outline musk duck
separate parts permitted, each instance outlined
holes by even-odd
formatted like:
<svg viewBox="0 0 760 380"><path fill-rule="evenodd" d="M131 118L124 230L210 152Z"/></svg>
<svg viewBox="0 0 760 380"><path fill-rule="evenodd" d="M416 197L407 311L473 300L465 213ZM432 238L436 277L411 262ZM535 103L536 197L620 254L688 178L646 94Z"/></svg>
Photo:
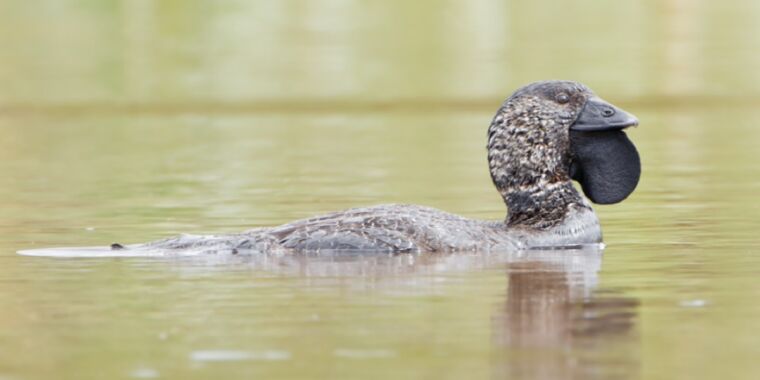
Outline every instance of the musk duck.
<svg viewBox="0 0 760 380"><path fill-rule="evenodd" d="M589 202L600 204L610 204L622 201L636 188L640 173L640 160L636 149L623 130L639 123L635 117L598 97L587 87L574 81L544 81L529 84L515 91L499 108L488 129L488 164L493 183L503 199L508 211L503 221L486 221L469 219L432 208L414 205L392 204L352 209L288 223L277 227L260 228L232 235L185 235L143 244L126 245L114 244L112 250L198 250L229 253L276 252L290 253L329 252L409 253L426 252L485 251L577 246L601 243L602 235L599 222ZM579 182L586 199L573 187L572 180Z"/></svg>

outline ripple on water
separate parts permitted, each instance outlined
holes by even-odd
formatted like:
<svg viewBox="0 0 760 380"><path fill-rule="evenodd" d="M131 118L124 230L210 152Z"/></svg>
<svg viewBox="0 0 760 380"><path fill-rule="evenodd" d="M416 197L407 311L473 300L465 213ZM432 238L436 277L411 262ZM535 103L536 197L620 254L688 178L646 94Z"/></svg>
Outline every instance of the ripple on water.
<svg viewBox="0 0 760 380"><path fill-rule="evenodd" d="M707 306L708 302L706 300L700 299L693 299L691 300L684 300L680 302L679 301L679 306L686 308L701 308Z"/></svg>
<svg viewBox="0 0 760 380"><path fill-rule="evenodd" d="M130 377L141 379L145 379L158 378L160 375L158 371L154 369L145 367L137 368L130 372Z"/></svg>
<svg viewBox="0 0 760 380"><path fill-rule="evenodd" d="M189 257L202 255L204 253L199 250L175 250L171 251L163 250L150 250L146 249L138 250L115 250L106 246L96 246L94 247L69 247L20 250L16 253L23 256L29 256L59 258L111 258L134 257Z"/></svg>
<svg viewBox="0 0 760 380"><path fill-rule="evenodd" d="M190 357L191 360L197 362L215 362L238 361L276 361L289 360L291 356L290 352L279 350L253 351L227 350L199 350L191 352Z"/></svg>
<svg viewBox="0 0 760 380"><path fill-rule="evenodd" d="M350 359L368 359L391 358L397 356L397 352L392 350L386 349L362 349L344 348L341 348L334 350L333 355L337 357L345 358Z"/></svg>

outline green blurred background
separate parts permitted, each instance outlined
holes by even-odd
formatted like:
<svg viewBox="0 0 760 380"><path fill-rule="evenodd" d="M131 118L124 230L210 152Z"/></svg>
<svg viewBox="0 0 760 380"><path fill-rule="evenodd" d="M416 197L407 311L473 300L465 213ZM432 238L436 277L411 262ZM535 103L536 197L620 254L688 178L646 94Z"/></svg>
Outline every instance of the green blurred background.
<svg viewBox="0 0 760 380"><path fill-rule="evenodd" d="M756 20L760 5L750 1L620 1L606 5L592 0L557 3L545 1L399 1L377 2L332 1L6 1L0 4L2 56L0 100L5 107L26 110L30 107L112 108L137 104L151 110L196 111L222 109L243 110L271 105L280 106L317 102L340 102L352 104L394 103L410 109L417 102L491 107L518 85L546 78L568 78L585 82L602 93L655 105L684 96L701 99L719 97L739 98L758 95L757 48L760 38Z"/></svg>
<svg viewBox="0 0 760 380"><path fill-rule="evenodd" d="M501 377L505 370L514 378L756 379L760 346L754 337L760 328L758 236L760 224L758 156L760 84L760 2L745 0L590 1L557 2L541 1L16 1L0 1L0 379L253 377L426 378ZM643 176L637 192L620 205L597 207L608 244L601 270L579 296L560 285L564 310L585 310L599 300L625 300L628 325L623 335L598 334L578 341L569 333L551 342L503 342L499 321L521 295L512 285L511 269L502 267L384 277L328 276L322 279L264 269L246 262L220 263L150 260L45 259L16 256L18 249L139 242L183 232L233 232L349 207L392 202L426 204L470 217L500 219L506 212L489 179L485 159L485 132L495 109L517 86L541 79L571 79L585 83L603 97L640 117L641 127L628 132L643 157ZM547 326L576 328L578 315L547 309L538 315L558 314Z"/></svg>

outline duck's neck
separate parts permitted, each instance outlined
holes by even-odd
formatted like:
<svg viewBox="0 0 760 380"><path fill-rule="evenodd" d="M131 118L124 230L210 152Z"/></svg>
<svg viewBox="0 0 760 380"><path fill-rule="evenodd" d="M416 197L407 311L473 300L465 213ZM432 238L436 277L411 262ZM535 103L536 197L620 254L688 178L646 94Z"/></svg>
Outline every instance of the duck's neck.
<svg viewBox="0 0 760 380"><path fill-rule="evenodd" d="M523 227L537 229L547 229L562 223L572 210L591 209L568 179L563 181L551 182L540 181L529 185L499 186L499 190L508 209L506 224L510 227Z"/></svg>
<svg viewBox="0 0 760 380"><path fill-rule="evenodd" d="M506 222L509 227L520 227L540 229L547 229L562 223L574 208L591 209L572 185L568 171L570 167L569 148L568 125L562 124L564 119L542 114L545 110L537 106L513 105L508 100L497 113L489 129L488 153L490 174L508 209ZM531 104L527 98L523 103Z"/></svg>

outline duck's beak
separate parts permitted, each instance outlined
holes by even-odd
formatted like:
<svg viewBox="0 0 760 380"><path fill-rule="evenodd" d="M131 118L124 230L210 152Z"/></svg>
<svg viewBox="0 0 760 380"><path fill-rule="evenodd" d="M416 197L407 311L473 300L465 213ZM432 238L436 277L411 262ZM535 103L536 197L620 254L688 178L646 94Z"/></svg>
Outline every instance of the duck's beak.
<svg viewBox="0 0 760 380"><path fill-rule="evenodd" d="M569 129L579 131L594 131L617 130L638 125L638 119L632 115L624 111L597 97L593 97L588 99L575 122Z"/></svg>

